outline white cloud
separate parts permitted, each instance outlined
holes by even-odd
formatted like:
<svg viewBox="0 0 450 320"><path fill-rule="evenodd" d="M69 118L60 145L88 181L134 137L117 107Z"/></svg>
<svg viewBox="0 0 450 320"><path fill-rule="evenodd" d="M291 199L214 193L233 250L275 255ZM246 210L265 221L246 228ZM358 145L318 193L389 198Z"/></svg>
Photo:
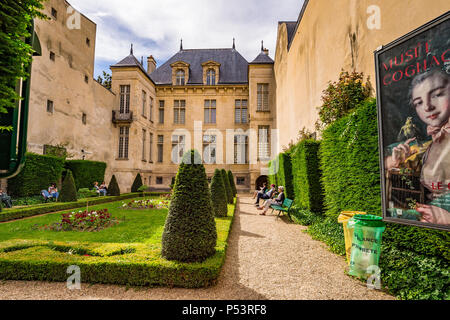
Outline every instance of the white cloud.
<svg viewBox="0 0 450 320"><path fill-rule="evenodd" d="M130 1L116 0L69 0L73 7L83 13L97 24L97 32L96 55L97 59L117 62L129 53L130 43L134 43L136 57L152 55L161 63L165 61L179 50L180 38L182 38L184 48L228 48L232 46L232 39L236 37L236 48L248 61L252 61L259 53L261 40L264 40L264 46L270 50L270 56L274 56L275 51L278 21L296 20L302 5L303 0L191 0L187 1L175 0L134 0Z"/></svg>

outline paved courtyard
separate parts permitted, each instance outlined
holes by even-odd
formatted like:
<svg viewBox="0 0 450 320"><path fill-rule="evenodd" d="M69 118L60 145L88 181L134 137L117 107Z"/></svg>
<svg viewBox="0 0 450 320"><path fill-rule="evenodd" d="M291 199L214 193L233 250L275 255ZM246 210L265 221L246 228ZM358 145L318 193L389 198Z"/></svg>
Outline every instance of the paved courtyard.
<svg viewBox="0 0 450 320"><path fill-rule="evenodd" d="M344 258L331 253L322 242L313 240L304 231L306 227L290 223L285 218L277 219L275 215L260 216L253 204L254 200L249 195L241 195L239 199L239 210L236 214L230 237L226 261L217 285L206 289L132 288L128 289L122 286L106 285L91 285L83 284L81 290L68 291L65 283L52 283L13 281L0 281L0 299L140 299L198 299L202 300L219 299L231 300L236 299L258 300L263 299L278 299L282 300L325 299L333 300L342 299L374 300L395 298L380 291L368 289L365 284L346 275L344 271L348 268Z"/></svg>

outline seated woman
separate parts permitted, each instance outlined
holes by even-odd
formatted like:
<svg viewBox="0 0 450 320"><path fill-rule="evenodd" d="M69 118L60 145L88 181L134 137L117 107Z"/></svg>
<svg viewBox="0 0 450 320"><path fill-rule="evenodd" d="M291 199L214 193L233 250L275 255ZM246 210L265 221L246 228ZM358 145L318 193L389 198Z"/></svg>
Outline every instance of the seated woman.
<svg viewBox="0 0 450 320"><path fill-rule="evenodd" d="M57 202L58 196L59 198L59 193L57 188L56 183L52 183L48 189L49 190L42 190L41 193L45 200L46 201L47 201L51 198L55 199Z"/></svg>
<svg viewBox="0 0 450 320"><path fill-rule="evenodd" d="M259 215L265 215L267 211L270 207L272 205L277 205L282 206L283 203L285 199L284 191L284 187L283 186L279 186L278 189L278 197L274 199L270 199L265 202L264 207L258 207L258 210L263 210L263 212Z"/></svg>
<svg viewBox="0 0 450 320"><path fill-rule="evenodd" d="M107 195L107 186L105 181L103 181L99 188L100 194L104 194L102 195L105 196Z"/></svg>
<svg viewBox="0 0 450 320"><path fill-rule="evenodd" d="M262 188L261 186L259 191L257 190L255 190L253 197L254 200L256 198L258 193L264 194L267 190L267 184L268 183L264 182Z"/></svg>
<svg viewBox="0 0 450 320"><path fill-rule="evenodd" d="M5 205L6 208L12 208L12 204L11 197L7 195L8 194L1 189L0 190L0 198L1 202Z"/></svg>

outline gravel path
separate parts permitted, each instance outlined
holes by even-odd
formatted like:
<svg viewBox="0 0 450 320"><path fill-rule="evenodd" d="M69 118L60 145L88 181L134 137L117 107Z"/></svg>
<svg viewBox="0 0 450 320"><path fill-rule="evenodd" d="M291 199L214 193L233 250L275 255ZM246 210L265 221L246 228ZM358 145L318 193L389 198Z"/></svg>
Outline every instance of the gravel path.
<svg viewBox="0 0 450 320"><path fill-rule="evenodd" d="M277 219L275 215L259 216L250 196L240 196L239 211L236 215L229 241L226 261L217 285L206 289L177 289L159 288L127 289L121 286L107 285L82 285L82 289L71 291L65 288L65 283L28 282L22 281L0 281L0 299L69 299L73 300L124 299L172 299L198 299L205 300L224 299L228 300L241 299L255 300L264 299L296 300L311 299L327 299L331 300L344 299L363 299L374 300L395 298L380 291L370 290L361 282L345 275L344 271L348 268L345 259L328 251L325 244L311 239L309 235L303 232L307 228L294 224L290 224L285 218Z"/></svg>

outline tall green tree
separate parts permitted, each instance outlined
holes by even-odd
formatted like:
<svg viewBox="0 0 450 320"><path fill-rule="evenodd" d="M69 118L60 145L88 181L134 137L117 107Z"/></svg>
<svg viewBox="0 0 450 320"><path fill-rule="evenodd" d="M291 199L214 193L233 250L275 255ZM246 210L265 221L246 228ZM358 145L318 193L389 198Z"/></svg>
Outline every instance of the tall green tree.
<svg viewBox="0 0 450 320"><path fill-rule="evenodd" d="M176 181L164 230L162 237L162 255L165 259L183 262L200 262L215 254L215 248L217 240L217 234L210 192L205 169L201 161L200 155L197 151L191 150L184 155L177 174Z"/></svg>
<svg viewBox="0 0 450 320"><path fill-rule="evenodd" d="M235 180L233 174L231 170L228 171L228 176L231 188L233 193L233 197L236 197L237 193L237 189L235 184Z"/></svg>
<svg viewBox="0 0 450 320"><path fill-rule="evenodd" d="M232 191L229 180L228 175L225 169L222 169L221 171L222 175L226 190L227 199L228 203L232 204L234 200L233 192Z"/></svg>
<svg viewBox="0 0 450 320"><path fill-rule="evenodd" d="M134 193L139 192L139 188L143 185L142 180L140 173L138 173L131 187L131 192Z"/></svg>
<svg viewBox="0 0 450 320"><path fill-rule="evenodd" d="M218 169L216 169L213 176L210 188L211 194L212 204L214 211L216 217L226 217L228 208L227 204L227 200L225 186L222 175L221 171Z"/></svg>
<svg viewBox="0 0 450 320"><path fill-rule="evenodd" d="M108 195L113 196L120 196L120 189L117 181L115 175L113 175L109 184L108 189Z"/></svg>
<svg viewBox="0 0 450 320"><path fill-rule="evenodd" d="M62 184L61 191L59 197L59 201L62 202L73 202L77 201L77 192L74 179L71 170L67 170L67 172Z"/></svg>
<svg viewBox="0 0 450 320"><path fill-rule="evenodd" d="M0 120L2 114L7 113L7 108L14 108L16 101L21 99L15 90L17 81L22 78L28 78L27 70L31 62L33 50L30 45L26 44L24 40L32 35L28 32L35 17L44 19L48 17L39 11L43 9L42 0L2 0L0 3ZM0 126L0 131L5 130L10 130L11 127Z"/></svg>

